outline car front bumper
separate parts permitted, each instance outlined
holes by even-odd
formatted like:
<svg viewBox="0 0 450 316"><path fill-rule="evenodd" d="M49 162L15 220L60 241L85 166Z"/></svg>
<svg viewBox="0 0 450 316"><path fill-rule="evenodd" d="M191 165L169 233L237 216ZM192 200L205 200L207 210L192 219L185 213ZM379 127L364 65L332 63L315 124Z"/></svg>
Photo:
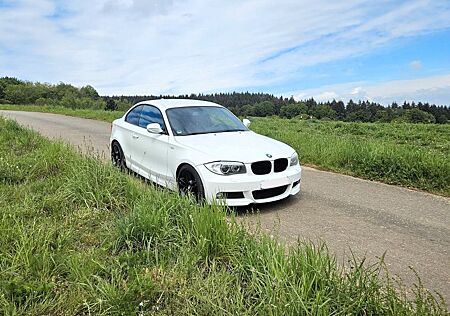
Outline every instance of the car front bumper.
<svg viewBox="0 0 450 316"><path fill-rule="evenodd" d="M208 203L224 203L229 206L243 206L255 203L265 203L283 199L291 195L295 195L300 191L301 181L301 168L299 165L288 167L285 171L277 173L272 173L264 175L243 174L227 176L219 175L211 172L205 166L201 165L196 167L202 180L205 192L205 197ZM228 197L233 194L233 198Z"/></svg>

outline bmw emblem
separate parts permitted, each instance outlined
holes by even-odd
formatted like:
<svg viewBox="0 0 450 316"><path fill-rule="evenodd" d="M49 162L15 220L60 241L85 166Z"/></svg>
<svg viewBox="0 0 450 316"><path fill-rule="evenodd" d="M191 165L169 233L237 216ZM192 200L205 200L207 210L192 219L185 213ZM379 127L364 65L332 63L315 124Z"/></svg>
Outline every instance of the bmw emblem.
<svg viewBox="0 0 450 316"><path fill-rule="evenodd" d="M272 158L272 155L271 154L267 154L265 155L269 158Z"/></svg>

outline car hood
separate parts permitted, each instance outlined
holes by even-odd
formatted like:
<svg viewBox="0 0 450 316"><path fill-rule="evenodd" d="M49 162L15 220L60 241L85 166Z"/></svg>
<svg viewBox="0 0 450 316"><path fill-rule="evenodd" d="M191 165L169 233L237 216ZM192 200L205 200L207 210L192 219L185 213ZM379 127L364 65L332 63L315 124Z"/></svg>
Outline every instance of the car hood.
<svg viewBox="0 0 450 316"><path fill-rule="evenodd" d="M191 149L203 155L202 163L221 160L236 161L247 163L264 160L273 160L279 158L288 158L294 153L294 149L283 143L265 136L260 135L251 131L243 132L230 132L203 134L186 136L179 136L175 137L176 142ZM270 159L267 155L271 155Z"/></svg>

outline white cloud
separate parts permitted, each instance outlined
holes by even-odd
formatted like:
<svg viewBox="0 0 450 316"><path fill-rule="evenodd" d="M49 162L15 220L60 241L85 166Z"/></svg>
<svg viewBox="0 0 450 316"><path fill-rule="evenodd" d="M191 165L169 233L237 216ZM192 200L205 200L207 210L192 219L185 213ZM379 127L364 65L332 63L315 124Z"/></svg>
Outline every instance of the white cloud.
<svg viewBox="0 0 450 316"><path fill-rule="evenodd" d="M338 98L338 94L336 92L332 91L325 91L315 95L314 99L315 98L318 101L325 101L334 99Z"/></svg>
<svg viewBox="0 0 450 316"><path fill-rule="evenodd" d="M358 100L371 100L371 98L365 88L364 88L360 86L353 88L351 92L349 93L351 97L352 98ZM336 94L337 96L337 93Z"/></svg>
<svg viewBox="0 0 450 316"><path fill-rule="evenodd" d="M416 71L421 69L422 68L422 64L420 60L415 60L411 62L410 63L409 65L412 70Z"/></svg>
<svg viewBox="0 0 450 316"><path fill-rule="evenodd" d="M286 0L279 2L267 0L233 1L169 0L117 0L57 2L46 0L22 0L8 8L0 8L0 74L17 76L24 79L55 82L64 81L80 85L91 84L104 94L153 94L221 91L274 85L294 79L302 68L366 53L393 40L450 26L450 7L443 2L430 0L414 0L399 5L396 1L353 0L336 2L321 0ZM323 97L333 92L327 89Z"/></svg>
<svg viewBox="0 0 450 316"><path fill-rule="evenodd" d="M369 83L361 82L349 83L327 86L314 89L293 92L294 98L298 100L304 99L312 97L318 100L324 101L334 99L341 99L345 101L351 100L370 100L384 104L389 104L393 102L414 101L430 102L432 103L441 104L443 100L450 100L450 74L447 75L433 76L417 79L405 80L395 80L378 83ZM323 91L331 92L334 97L325 99L323 97Z"/></svg>

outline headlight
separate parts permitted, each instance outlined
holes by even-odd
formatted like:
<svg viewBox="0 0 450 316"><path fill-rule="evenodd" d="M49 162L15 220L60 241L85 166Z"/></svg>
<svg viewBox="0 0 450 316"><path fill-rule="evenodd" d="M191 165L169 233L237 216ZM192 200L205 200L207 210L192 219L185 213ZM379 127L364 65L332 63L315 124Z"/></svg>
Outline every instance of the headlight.
<svg viewBox="0 0 450 316"><path fill-rule="evenodd" d="M291 156L290 161L290 166L293 166L299 164L299 160L298 155L296 152Z"/></svg>
<svg viewBox="0 0 450 316"><path fill-rule="evenodd" d="M246 168L244 164L240 162L220 161L216 162L213 162L205 164L205 167L212 172L221 175L225 175L242 174L246 173Z"/></svg>

